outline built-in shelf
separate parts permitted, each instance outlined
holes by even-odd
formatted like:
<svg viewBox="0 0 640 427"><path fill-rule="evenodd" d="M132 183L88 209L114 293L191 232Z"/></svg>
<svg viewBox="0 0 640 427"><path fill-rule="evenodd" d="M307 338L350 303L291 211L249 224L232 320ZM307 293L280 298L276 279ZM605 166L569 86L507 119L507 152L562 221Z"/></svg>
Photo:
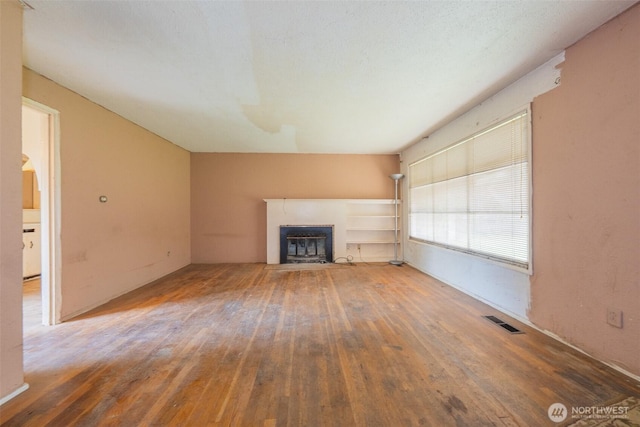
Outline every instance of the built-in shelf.
<svg viewBox="0 0 640 427"><path fill-rule="evenodd" d="M393 199L265 199L267 206L267 262L271 264L279 264L279 226L284 225L332 225L334 234L334 259L344 263L344 258L359 262L385 262L394 259L395 218L395 203ZM400 232L397 237L400 241Z"/></svg>
<svg viewBox="0 0 640 427"><path fill-rule="evenodd" d="M395 200L381 199L370 199L368 200L356 200L347 202L347 226L346 231L347 255L353 257L355 261L377 262L390 260L394 257L395 227L396 220L395 213Z"/></svg>

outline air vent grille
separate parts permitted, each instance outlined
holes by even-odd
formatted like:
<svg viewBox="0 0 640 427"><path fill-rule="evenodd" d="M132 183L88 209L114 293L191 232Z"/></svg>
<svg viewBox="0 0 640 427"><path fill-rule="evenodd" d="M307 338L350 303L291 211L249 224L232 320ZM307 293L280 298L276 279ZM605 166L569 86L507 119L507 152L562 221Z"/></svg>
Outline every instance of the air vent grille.
<svg viewBox="0 0 640 427"><path fill-rule="evenodd" d="M497 325L508 331L509 333L514 334L524 334L524 332L505 322L495 316L491 315L487 315L485 316L481 316L488 320Z"/></svg>

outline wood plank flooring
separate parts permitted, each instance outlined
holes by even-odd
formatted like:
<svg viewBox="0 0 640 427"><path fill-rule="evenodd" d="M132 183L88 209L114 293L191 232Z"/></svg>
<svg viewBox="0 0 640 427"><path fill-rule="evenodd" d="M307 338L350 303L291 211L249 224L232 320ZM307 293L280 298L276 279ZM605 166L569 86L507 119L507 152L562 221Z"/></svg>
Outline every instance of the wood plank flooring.
<svg viewBox="0 0 640 427"><path fill-rule="evenodd" d="M513 426L552 426L546 410L557 401L568 406L592 406L625 396L639 396L638 383L410 267L380 264L308 269L272 269L262 264L228 264L224 265L192 265L56 327L32 327L26 330L24 345L26 379L31 388L0 408L0 423L4 426ZM514 336L480 316L495 315L526 332Z"/></svg>

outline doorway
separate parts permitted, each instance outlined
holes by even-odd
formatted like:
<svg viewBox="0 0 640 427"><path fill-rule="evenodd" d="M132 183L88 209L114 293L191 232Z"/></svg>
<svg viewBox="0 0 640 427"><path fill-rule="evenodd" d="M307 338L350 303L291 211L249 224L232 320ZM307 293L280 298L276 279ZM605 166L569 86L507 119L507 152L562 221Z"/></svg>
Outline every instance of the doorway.
<svg viewBox="0 0 640 427"><path fill-rule="evenodd" d="M61 313L61 283L60 214L61 210L60 195L59 113L55 110L27 98L23 98L22 115L22 152L29 160L37 180L40 197L39 209L31 209L23 210L24 217L32 223L39 222L40 238L40 290L42 314L42 324L49 325L60 323Z"/></svg>
<svg viewBox="0 0 640 427"><path fill-rule="evenodd" d="M27 154L22 153L22 245L23 309L23 335L28 336L31 330L36 329L43 324L42 317L42 311L41 282L40 278L42 267L41 227L40 190L39 180L32 161Z"/></svg>

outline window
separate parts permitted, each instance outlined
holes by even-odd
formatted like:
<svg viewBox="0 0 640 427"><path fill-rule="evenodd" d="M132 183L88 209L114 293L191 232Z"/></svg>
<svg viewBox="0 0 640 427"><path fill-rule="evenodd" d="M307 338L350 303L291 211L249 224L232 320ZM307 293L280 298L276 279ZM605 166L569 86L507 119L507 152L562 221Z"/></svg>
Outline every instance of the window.
<svg viewBox="0 0 640 427"><path fill-rule="evenodd" d="M487 129L416 162L409 166L409 238L494 259L528 269L530 262L530 196L529 149L530 145L529 112L525 110Z"/></svg>

